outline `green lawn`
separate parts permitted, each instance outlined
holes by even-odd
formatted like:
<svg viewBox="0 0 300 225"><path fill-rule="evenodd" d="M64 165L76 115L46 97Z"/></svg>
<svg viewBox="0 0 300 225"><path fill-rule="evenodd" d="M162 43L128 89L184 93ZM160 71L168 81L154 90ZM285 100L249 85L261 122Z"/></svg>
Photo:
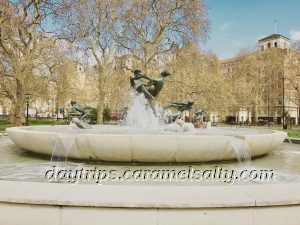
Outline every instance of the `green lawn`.
<svg viewBox="0 0 300 225"><path fill-rule="evenodd" d="M35 125L64 125L69 124L69 122L65 120L59 120L57 123L56 119L47 119L39 120L31 119L33 120L29 120L29 124L30 126Z"/></svg>
<svg viewBox="0 0 300 225"><path fill-rule="evenodd" d="M0 124L0 133L4 132L6 128L16 126L14 124L6 123L1 121Z"/></svg>
<svg viewBox="0 0 300 225"><path fill-rule="evenodd" d="M288 133L289 137L293 137L300 138L300 130L288 130Z"/></svg>

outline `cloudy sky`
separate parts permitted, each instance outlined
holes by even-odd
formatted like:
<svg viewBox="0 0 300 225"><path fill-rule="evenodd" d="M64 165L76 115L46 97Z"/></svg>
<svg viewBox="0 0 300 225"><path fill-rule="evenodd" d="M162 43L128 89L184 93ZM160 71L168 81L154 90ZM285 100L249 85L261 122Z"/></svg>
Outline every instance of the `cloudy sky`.
<svg viewBox="0 0 300 225"><path fill-rule="evenodd" d="M216 53L220 59L223 59L232 57L242 48L254 46L257 42L257 40L268 35L275 33L274 22L273 23L275 17L277 21L277 33L285 36L291 39L291 41L300 40L300 0L207 0L209 7L209 16L211 20L211 28L210 37L205 46L208 49Z"/></svg>

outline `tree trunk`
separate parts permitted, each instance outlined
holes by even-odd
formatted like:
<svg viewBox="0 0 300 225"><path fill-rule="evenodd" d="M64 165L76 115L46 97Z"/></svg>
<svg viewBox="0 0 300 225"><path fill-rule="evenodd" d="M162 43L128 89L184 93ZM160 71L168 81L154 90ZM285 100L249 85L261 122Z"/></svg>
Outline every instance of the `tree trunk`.
<svg viewBox="0 0 300 225"><path fill-rule="evenodd" d="M253 124L256 125L257 125L258 120L257 113L257 107L256 103L253 107Z"/></svg>
<svg viewBox="0 0 300 225"><path fill-rule="evenodd" d="M12 105L10 118L10 122L15 124L18 126L22 126L22 123L25 122L25 117L24 113L25 109L25 102L23 96L23 88L20 82L18 81L17 80L16 91L16 97L12 101Z"/></svg>
<svg viewBox="0 0 300 225"><path fill-rule="evenodd" d="M97 116L97 123L99 124L103 124L103 116L104 104L105 94L104 89L104 85L103 72L104 71L100 70L98 72L99 77L98 90L99 95L97 111L98 111Z"/></svg>
<svg viewBox="0 0 300 225"><path fill-rule="evenodd" d="M11 103L10 115L9 119L10 123L15 123L15 114L14 116L15 108L15 103L13 100Z"/></svg>
<svg viewBox="0 0 300 225"><path fill-rule="evenodd" d="M15 114L15 124L18 126L22 126L22 123L25 121L23 109L24 109L20 99L18 99L16 104L15 109L14 116Z"/></svg>
<svg viewBox="0 0 300 225"><path fill-rule="evenodd" d="M25 122L24 111L25 107L24 106L23 89L22 85L18 80L17 82L16 98L15 111L14 113L15 117L15 124L18 126L22 126L22 123Z"/></svg>

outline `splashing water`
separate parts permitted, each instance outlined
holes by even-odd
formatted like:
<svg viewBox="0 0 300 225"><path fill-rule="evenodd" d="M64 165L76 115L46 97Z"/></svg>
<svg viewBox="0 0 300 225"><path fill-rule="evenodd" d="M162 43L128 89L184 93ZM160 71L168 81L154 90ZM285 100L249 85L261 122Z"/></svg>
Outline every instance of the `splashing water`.
<svg viewBox="0 0 300 225"><path fill-rule="evenodd" d="M290 137L287 135L287 137L286 137L291 145L293 145L293 143Z"/></svg>
<svg viewBox="0 0 300 225"><path fill-rule="evenodd" d="M231 141L231 145L232 149L235 153L237 157L237 159L239 163L243 163L243 162L247 164L250 162L251 158L249 152L249 147L248 143L244 140L236 138L235 138Z"/></svg>
<svg viewBox="0 0 300 225"><path fill-rule="evenodd" d="M140 129L155 130L159 130L160 126L160 124L159 117L156 117L148 103L147 99L145 98L143 94L139 94L135 93L133 99L133 104L131 108L129 109L124 125L128 126L129 127Z"/></svg>
<svg viewBox="0 0 300 225"><path fill-rule="evenodd" d="M67 160L70 152L75 142L75 137L71 135L67 134L60 134L58 135L57 136L57 140L56 138L55 142L51 158L50 163L51 164L55 164L60 165L62 161L63 162L66 163Z"/></svg>

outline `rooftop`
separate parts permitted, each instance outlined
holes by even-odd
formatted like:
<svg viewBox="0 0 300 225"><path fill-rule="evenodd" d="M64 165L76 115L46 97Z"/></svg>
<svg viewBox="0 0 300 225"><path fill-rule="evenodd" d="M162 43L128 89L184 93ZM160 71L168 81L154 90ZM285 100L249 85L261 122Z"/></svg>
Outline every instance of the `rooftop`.
<svg viewBox="0 0 300 225"><path fill-rule="evenodd" d="M290 41L288 40L290 39L282 35L278 34L273 34L271 35L270 35L259 40L258 42L267 41L267 40L271 40L279 38L287 39L285 40Z"/></svg>

